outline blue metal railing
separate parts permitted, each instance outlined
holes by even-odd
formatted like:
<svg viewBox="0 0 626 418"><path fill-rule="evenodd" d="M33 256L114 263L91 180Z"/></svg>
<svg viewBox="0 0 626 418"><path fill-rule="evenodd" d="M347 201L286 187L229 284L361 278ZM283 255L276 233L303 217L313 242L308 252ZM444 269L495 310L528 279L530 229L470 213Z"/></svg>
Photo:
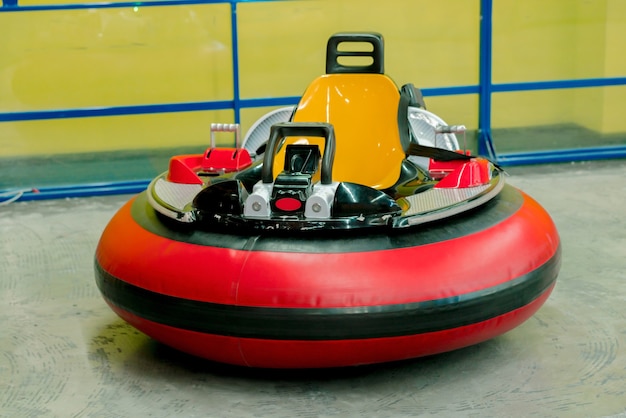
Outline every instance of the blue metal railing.
<svg viewBox="0 0 626 418"><path fill-rule="evenodd" d="M606 146L571 149L559 149L547 151L539 151L519 153L498 153L494 143L491 131L491 121L492 111L491 106L493 93L555 89L599 87L626 85L626 77L582 79L492 84L492 48L493 0L481 0L480 46L479 73L479 113L478 150L479 154L489 156L503 166L544 163L551 163L616 158L626 158L626 145L620 146Z"/></svg>
<svg viewBox="0 0 626 418"><path fill-rule="evenodd" d="M478 154L485 155L494 160L497 159L495 148L491 132L491 107L492 79L492 0L481 0L480 36L479 77L479 112L478 135Z"/></svg>
<svg viewBox="0 0 626 418"><path fill-rule="evenodd" d="M555 89L599 87L626 85L626 77L601 78L492 84L492 44L493 0L481 0L479 79L476 85L427 88L422 89L425 96L479 94L478 153L492 158L502 165L514 165L589 160L611 158L626 158L626 145L610 146L515 153L497 153L491 131L491 106L493 93ZM237 3L280 1L276 0L156 0L94 3L20 6L17 0L2 0L1 13L109 8L174 6L179 5L230 4L232 49L233 85L233 100L157 104L14 112L0 112L0 122L10 122L36 120L91 117L212 110L233 110L235 123L239 123L242 108L247 108L292 105L298 102L299 96L286 97L241 99L240 94ZM37 190L20 190L22 200L85 196L98 194L133 193L143 190L149 180L119 182L42 188ZM0 191L0 202L6 192Z"/></svg>

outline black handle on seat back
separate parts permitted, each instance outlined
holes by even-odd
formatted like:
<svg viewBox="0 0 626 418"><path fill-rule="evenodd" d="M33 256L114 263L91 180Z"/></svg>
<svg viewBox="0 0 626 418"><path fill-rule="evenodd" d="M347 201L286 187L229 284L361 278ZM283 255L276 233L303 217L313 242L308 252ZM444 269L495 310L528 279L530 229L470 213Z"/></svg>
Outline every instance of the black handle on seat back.
<svg viewBox="0 0 626 418"><path fill-rule="evenodd" d="M263 162L261 177L263 183L271 183L274 181L273 170L274 161L281 139L289 136L320 137L325 138L325 142L324 153L322 157L320 180L322 184L332 184L332 168L334 160L335 148L335 140L334 129L331 124L319 122L286 122L272 125Z"/></svg>
<svg viewBox="0 0 626 418"><path fill-rule="evenodd" d="M373 33L339 33L331 36L327 43L326 66L326 74L351 73L369 73L384 74L384 42L381 34L372 32ZM339 57L371 57L373 61L370 65L346 65L339 63ZM372 51L359 51L339 50L339 45L351 42L356 43L368 43L372 45Z"/></svg>

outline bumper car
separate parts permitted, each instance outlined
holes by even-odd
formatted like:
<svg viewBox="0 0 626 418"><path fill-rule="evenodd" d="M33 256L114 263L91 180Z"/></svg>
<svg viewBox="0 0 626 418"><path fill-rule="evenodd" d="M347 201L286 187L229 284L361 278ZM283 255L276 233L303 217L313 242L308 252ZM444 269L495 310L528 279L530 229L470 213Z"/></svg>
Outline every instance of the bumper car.
<svg viewBox="0 0 626 418"><path fill-rule="evenodd" d="M270 112L253 125L242 141L238 124L211 124L211 146L201 154L172 156L167 171L153 180L147 189L122 207L104 230L95 255L96 282L105 300L120 317L150 337L192 355L235 365L268 368L311 368L350 366L408 359L462 348L503 334L530 318L550 296L560 268L560 239L549 214L527 194L505 183L503 172L489 160L461 151L457 138L466 128L448 124L426 109L420 90L408 83L400 88L384 73L383 37L375 33L340 33L332 36L327 42L326 73L310 83L297 105ZM233 132L236 147L215 147L215 133Z"/></svg>

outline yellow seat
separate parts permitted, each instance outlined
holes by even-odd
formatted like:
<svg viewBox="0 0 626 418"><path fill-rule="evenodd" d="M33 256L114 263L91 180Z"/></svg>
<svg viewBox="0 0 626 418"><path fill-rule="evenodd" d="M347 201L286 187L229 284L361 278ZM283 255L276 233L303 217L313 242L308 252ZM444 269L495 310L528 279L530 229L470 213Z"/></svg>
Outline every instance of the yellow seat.
<svg viewBox="0 0 626 418"><path fill-rule="evenodd" d="M318 77L307 89L302 97L292 120L296 122L327 122L334 126L336 141L336 149L333 167L333 181L358 183L378 189L385 189L395 184L400 176L401 164L405 157L398 127L398 108L400 94L394 82L384 74L348 73L350 74L328 74ZM275 160L274 173L280 172L284 161L284 151L286 147L282 147ZM322 138L307 138L310 143L318 144L322 153L324 146ZM287 143L294 142L299 138L288 138Z"/></svg>

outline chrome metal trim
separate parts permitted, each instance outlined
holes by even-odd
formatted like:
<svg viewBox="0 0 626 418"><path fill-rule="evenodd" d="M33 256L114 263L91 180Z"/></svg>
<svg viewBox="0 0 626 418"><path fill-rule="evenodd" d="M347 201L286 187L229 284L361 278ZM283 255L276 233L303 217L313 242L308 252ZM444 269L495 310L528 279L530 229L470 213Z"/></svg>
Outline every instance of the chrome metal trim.
<svg viewBox="0 0 626 418"><path fill-rule="evenodd" d="M505 182L504 177L499 171L495 170L493 177L488 184L476 187L457 189L440 189L434 188L402 199L410 205L408 209L403 212L401 216L395 219L393 224L394 228L400 228L413 226L453 216L470 210L484 204L498 195L504 186Z"/></svg>
<svg viewBox="0 0 626 418"><path fill-rule="evenodd" d="M195 196L202 190L202 185L192 185L173 183L165 180L167 172L155 178L148 186L147 191L147 198L149 203L155 210L163 215L180 222L185 223L192 223L196 221L196 215L191 205ZM168 189L172 192L171 196L163 196L163 191ZM184 200L187 200L182 204L179 203Z"/></svg>

